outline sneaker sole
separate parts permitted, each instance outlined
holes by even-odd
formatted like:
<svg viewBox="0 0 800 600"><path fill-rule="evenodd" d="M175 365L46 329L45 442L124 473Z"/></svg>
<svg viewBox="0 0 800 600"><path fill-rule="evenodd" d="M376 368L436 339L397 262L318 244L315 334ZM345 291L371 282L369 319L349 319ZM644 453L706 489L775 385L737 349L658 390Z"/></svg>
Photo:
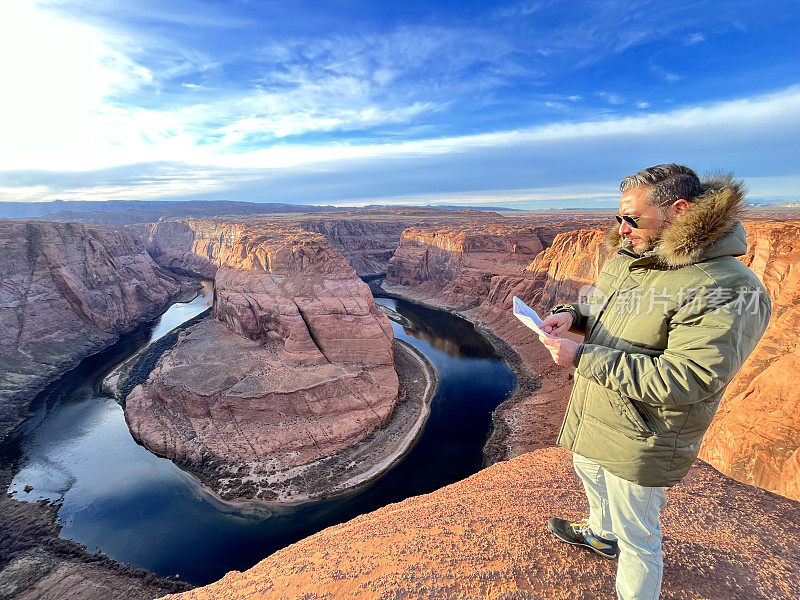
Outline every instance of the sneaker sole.
<svg viewBox="0 0 800 600"><path fill-rule="evenodd" d="M589 549L595 553L608 560L613 560L617 559L618 555L617 554L611 555L606 554L599 550L593 547L589 544L576 542L563 538L550 528L548 523L548 531L555 537L559 540L568 544Z"/></svg>

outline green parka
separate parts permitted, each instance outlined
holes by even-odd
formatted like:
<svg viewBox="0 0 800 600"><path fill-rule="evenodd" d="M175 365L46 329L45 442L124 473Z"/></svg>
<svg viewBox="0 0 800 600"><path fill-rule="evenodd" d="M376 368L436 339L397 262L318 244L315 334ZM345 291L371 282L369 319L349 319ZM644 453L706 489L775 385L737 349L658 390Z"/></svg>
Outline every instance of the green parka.
<svg viewBox="0 0 800 600"><path fill-rule="evenodd" d="M743 255L747 248L745 231L737 217L743 206L742 185L725 176L704 181L705 192L684 215L666 227L655 249L640 256L622 248L616 227L610 230L607 241L621 253L604 267L585 303L559 305L550 312L567 310L573 313L573 330L587 334L576 358L575 381L557 444L598 463L617 476L644 486L672 486L680 481L693 463L725 389L763 335L771 314L770 297L755 274L733 257Z"/></svg>

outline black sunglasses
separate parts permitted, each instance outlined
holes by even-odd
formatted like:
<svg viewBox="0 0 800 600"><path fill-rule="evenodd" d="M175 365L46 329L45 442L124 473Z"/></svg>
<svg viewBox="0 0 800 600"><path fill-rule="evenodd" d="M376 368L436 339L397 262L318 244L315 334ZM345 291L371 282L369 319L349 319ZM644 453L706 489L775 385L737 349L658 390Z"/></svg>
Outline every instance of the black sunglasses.
<svg viewBox="0 0 800 600"><path fill-rule="evenodd" d="M642 216L635 217L628 215L615 215L617 222L621 225L623 221L631 227L635 229L640 227L639 222Z"/></svg>

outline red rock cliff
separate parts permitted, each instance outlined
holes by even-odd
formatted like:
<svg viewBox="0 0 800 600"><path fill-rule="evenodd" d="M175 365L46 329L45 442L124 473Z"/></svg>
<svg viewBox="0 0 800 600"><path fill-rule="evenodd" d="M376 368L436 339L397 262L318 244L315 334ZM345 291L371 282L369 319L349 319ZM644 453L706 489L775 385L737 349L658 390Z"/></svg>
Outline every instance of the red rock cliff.
<svg viewBox="0 0 800 600"><path fill-rule="evenodd" d="M478 305L488 294L492 277L500 275L518 275L524 273L525 268L544 247L540 229L525 223L504 222L495 223L482 220L458 224L440 226L412 227L402 233L400 245L388 265L387 281L410 288L416 297L453 308L463 308Z"/></svg>
<svg viewBox="0 0 800 600"><path fill-rule="evenodd" d="M800 388L794 380L800 373L800 266L800 222L755 221L746 223L749 246L748 253L742 259L760 278L769 292L773 305L773 314L764 337L728 389L702 447L700 456L724 473L742 481L800 500Z"/></svg>
<svg viewBox="0 0 800 600"><path fill-rule="evenodd" d="M409 220L418 220L400 215L396 216L392 215L370 217L366 210L364 213L357 213L351 218L335 218L331 216L309 217L298 221L298 225L306 230L321 233L330 241L331 245L339 251L356 271L359 276L364 277L386 273L389 261L399 244L401 232L409 225Z"/></svg>
<svg viewBox="0 0 800 600"><path fill-rule="evenodd" d="M138 239L128 231L117 227L31 221L0 221L0 391L0 437L18 422L24 402L55 377L77 364L79 360L115 342L121 333L156 315L181 289L175 277L155 264Z"/></svg>
<svg viewBox="0 0 800 600"><path fill-rule="evenodd" d="M212 466L214 486L229 496L241 495L243 486L259 498L274 499L277 474L331 455L360 441L390 417L398 401L398 380L393 361L393 336L389 320L376 306L368 288L324 236L287 225L226 225L221 222L203 227L221 241L209 254L216 265L214 318L185 331L176 347L164 357L145 385L135 388L126 400L126 417L134 435L149 449L198 471Z"/></svg>
<svg viewBox="0 0 800 600"><path fill-rule="evenodd" d="M226 245L235 242L245 227L243 223L220 221L209 219L188 219L186 220L167 220L151 224L129 225L129 229L137 234L143 241L149 253L158 264L176 271L213 280L218 264L220 250Z"/></svg>

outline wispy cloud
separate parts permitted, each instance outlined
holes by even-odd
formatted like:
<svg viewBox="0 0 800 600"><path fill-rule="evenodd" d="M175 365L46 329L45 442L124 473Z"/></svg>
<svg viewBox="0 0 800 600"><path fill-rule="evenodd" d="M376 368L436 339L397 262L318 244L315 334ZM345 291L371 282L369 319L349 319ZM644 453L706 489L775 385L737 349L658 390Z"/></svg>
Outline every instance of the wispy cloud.
<svg viewBox="0 0 800 600"><path fill-rule="evenodd" d="M625 103L625 99L620 94L604 91L599 91L595 94L602 98L612 105L620 105Z"/></svg>
<svg viewBox="0 0 800 600"><path fill-rule="evenodd" d="M542 188L562 187L563 178L580 175L603 179L605 175L595 172L601 163L621 176L653 162L700 160L700 168L740 168L752 154L751 139L770 138L769 151L760 153L761 160L772 169L790 169L797 156L790 151L800 130L800 87L793 87L776 93L652 114L578 122L562 122L534 128L396 143L304 145L282 145L236 154L220 152L218 147L165 154L161 165L138 164L109 171L82 174L71 182L41 172L30 178L23 172L6 174L10 183L16 179L20 190L6 192L17 199L24 189L34 199L83 197L96 199L194 196L249 199L248 193L265 200L263 189L270 189L270 199L318 202L399 196L430 196L457 192L470 201L489 197L498 198L497 181L514 190L524 190L518 197L519 203L537 201L529 187L518 185L526 179L535 178ZM46 193L31 187L33 181L48 181L53 181ZM586 197L605 197L595 186ZM583 161L590 161L595 171L581 169ZM576 189L563 197L581 198ZM505 202L517 202L507 192Z"/></svg>
<svg viewBox="0 0 800 600"><path fill-rule="evenodd" d="M702 42L706 40L706 36L701 33L692 33L688 38L685 43L688 45L693 45Z"/></svg>

